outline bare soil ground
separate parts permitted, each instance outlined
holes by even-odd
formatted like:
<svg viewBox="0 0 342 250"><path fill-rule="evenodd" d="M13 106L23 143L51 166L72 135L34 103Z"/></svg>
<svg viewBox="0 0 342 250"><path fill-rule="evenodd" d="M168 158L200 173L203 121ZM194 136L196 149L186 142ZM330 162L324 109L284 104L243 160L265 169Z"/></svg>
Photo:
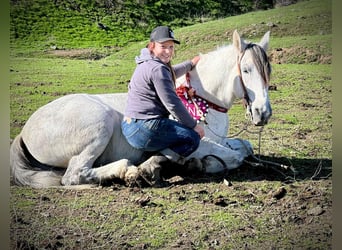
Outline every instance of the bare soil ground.
<svg viewBox="0 0 342 250"><path fill-rule="evenodd" d="M332 193L331 160L308 160L302 162L295 175L289 170L282 170L278 167L266 166L256 167L245 165L224 175L212 176L194 175L190 176L174 176L167 179L168 185L161 188L130 188L114 182L102 187L75 189L52 188L38 190L14 186L11 187L11 249L223 249L332 249ZM282 163L282 158L276 160Z"/></svg>

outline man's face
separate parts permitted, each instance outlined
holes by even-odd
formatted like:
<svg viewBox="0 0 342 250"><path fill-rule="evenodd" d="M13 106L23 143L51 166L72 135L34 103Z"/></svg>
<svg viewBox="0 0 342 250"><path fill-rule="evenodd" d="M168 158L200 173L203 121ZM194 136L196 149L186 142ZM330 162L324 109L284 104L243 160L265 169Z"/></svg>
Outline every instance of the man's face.
<svg viewBox="0 0 342 250"><path fill-rule="evenodd" d="M160 42L156 42L152 51L155 57L157 57L163 62L166 64L170 62L171 59L174 54L174 43L171 39L170 41L166 41L161 43Z"/></svg>

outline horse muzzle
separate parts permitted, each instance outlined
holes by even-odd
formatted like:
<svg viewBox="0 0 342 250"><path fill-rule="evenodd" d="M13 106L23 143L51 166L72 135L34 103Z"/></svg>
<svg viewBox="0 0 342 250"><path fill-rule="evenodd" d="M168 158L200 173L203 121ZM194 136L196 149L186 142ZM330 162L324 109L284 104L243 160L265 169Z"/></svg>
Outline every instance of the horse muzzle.
<svg viewBox="0 0 342 250"><path fill-rule="evenodd" d="M247 107L247 111L248 113L249 111L252 122L255 126L263 126L267 124L268 122L268 121L272 115L272 110L269 104L268 106L267 104L266 108L250 108L249 106L249 110Z"/></svg>

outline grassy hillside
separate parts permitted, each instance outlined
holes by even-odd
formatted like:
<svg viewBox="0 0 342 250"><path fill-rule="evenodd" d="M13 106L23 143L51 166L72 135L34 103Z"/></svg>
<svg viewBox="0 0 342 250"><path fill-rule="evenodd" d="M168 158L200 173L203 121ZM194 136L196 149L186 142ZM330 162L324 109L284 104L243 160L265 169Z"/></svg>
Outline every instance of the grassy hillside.
<svg viewBox="0 0 342 250"><path fill-rule="evenodd" d="M252 40L256 40L262 36L266 31L271 30L271 48L272 52L280 48L305 48L315 54L320 54L324 56L331 56L331 35L332 31L331 10L331 1L327 0L321 1L310 0L297 3L297 4L266 11L259 11L215 21L209 23L199 24L177 30L180 40L185 42L181 46L181 50L200 51L204 52L212 49L213 45L219 46L231 42L232 33L235 28L246 38ZM285 59L284 63L303 63L304 57L308 57L306 62L316 62L320 61L309 59L310 55L301 55L303 58L292 58L292 55Z"/></svg>
<svg viewBox="0 0 342 250"><path fill-rule="evenodd" d="M263 159L292 166L297 172L285 171L269 166L252 167L246 164L224 176L230 181L228 186L223 184L222 175L173 179L172 186L161 188L131 189L116 185L110 187L87 190L39 189L11 186L10 207L11 216L10 233L12 249L93 249L97 248L114 249L316 249L332 249L332 133L331 0L309 0L285 7L264 11L259 11L177 29L174 33L183 43L176 47L177 53L175 63L231 42L231 34L235 28L247 39L257 42L266 30L271 30L269 55L272 62L272 68L270 96L273 112L270 122L264 127L259 141L259 128L248 126L248 131L240 134L240 138L249 140ZM52 50L35 46L29 47L12 44L10 67L10 78L11 138L17 135L28 118L37 108L62 95L79 92L98 93L125 92L131 75L135 67L134 58L147 43L147 39L132 43L122 48L84 47L80 48ZM247 124L242 104L238 100L229 113L231 134L238 132ZM138 204L142 200L148 200L147 205Z"/></svg>
<svg viewBox="0 0 342 250"><path fill-rule="evenodd" d="M276 100L284 98L282 88L300 89L305 74L306 83L310 79L311 85L320 88L325 88L320 81L324 82L331 90L331 59L332 55L331 42L331 1L310 0L312 1L303 1L293 5L265 11L259 11L200 24L175 30L176 36L183 42L177 48L175 63L190 58L199 53L204 53L231 42L232 33L235 28L246 38L253 41L258 41L267 30L271 30L270 48L268 53L272 61L273 69L271 84L278 86L279 91L271 92L271 97ZM13 48L11 52L10 77L11 138L18 134L27 119L37 108L62 95L78 92L94 93L127 92L127 84L135 67L134 58L146 44L148 40L144 41L133 43L121 49L115 51L109 48L82 48L70 50L50 50L42 51L35 48ZM273 122L268 126L279 126L284 120L292 123L291 112L296 114L296 107L280 105L275 107ZM236 105L229 111L237 125L244 121L243 112L241 105ZM327 145L325 155L329 156L331 151ZM328 126L331 122L331 117L325 122ZM327 92L327 97L330 102L331 93ZM324 136L329 138L329 128ZM305 110L300 119L305 119ZM312 147L307 147L306 152L310 151ZM276 121L278 115L284 117L279 117L280 121ZM231 128L234 133L234 121ZM325 92L318 93L322 96ZM291 94L291 90L285 90ZM297 119L295 123L300 124ZM330 105L328 113L331 109Z"/></svg>
<svg viewBox="0 0 342 250"><path fill-rule="evenodd" d="M182 51L192 53L205 52L213 48L213 46L225 44L230 41L233 30L238 29L243 36L250 39L261 37L265 31L272 30L272 44L273 48L292 47L297 46L318 49L319 54L331 54L331 1L325 0L323 1L302 1L297 4L265 11L259 11L246 14L203 23L182 28L175 29L176 36L183 42L178 49L180 55L189 56ZM36 0L37 8L31 7L31 12L35 13L35 17L27 18L27 22L36 24L29 29L38 29L35 31L25 30L28 35L21 39L15 39L14 30L18 27L12 27L11 45L13 53L18 53L25 56L40 55L46 51L51 50L51 46L64 50L72 48L77 49L83 48L86 52L74 55L84 59L97 59L122 51L126 56L129 52L133 58L136 53L136 46L141 47L141 43L130 42L125 37L132 36L131 32L135 32L133 40L146 41L150 30L142 27L133 31L128 30L126 35L120 32L109 32L99 29L95 20L91 25L85 23L87 19L80 14L80 16L71 16L62 12L58 14L60 20L50 20L48 16L53 16L53 12L43 18L49 11L49 5L38 8L45 0ZM17 15L23 19L21 23L25 23L25 9L20 8ZM292 37L302 36L300 40ZM72 46L66 46L62 44L75 44ZM20 26L20 22L11 24ZM45 31L39 32L39 29L48 29ZM61 34L54 36L54 31ZM125 44L124 48L117 45ZM86 16L89 15L89 8ZM321 43L326 45L321 47ZM134 51L130 52L131 47ZM121 57L120 52L117 56ZM291 62L296 63L295 59ZM183 56L178 58L182 60ZM50 35L49 30L52 30Z"/></svg>
<svg viewBox="0 0 342 250"><path fill-rule="evenodd" d="M145 45L147 40L128 45L116 51L111 48L95 48L66 50L40 50L35 47L30 48L17 46L12 44L10 69L11 127L11 137L17 134L31 113L45 103L63 94L78 92L98 93L109 92L122 92L127 90L127 83L135 67L134 58ZM175 63L191 57L199 53L204 53L217 47L231 42L232 32L237 28L241 35L250 40L258 41L265 31L271 30L271 38L269 54L273 64L285 64L289 63L300 64L304 63L317 64L330 64L332 52L331 45L331 1L312 0L300 2L294 5L265 11L259 11L200 24L175 30L175 34L183 43L177 47Z"/></svg>
<svg viewBox="0 0 342 250"><path fill-rule="evenodd" d="M143 40L157 24L162 25L168 24L175 28L215 19L243 13L256 9L273 8L273 1L262 0L255 4L253 0L234 1L216 0L174 1L162 0L124 0L74 0L70 1L60 0L10 0L11 24L11 40L16 46L39 49L45 49L51 46L61 48L115 47L122 47L131 42Z"/></svg>

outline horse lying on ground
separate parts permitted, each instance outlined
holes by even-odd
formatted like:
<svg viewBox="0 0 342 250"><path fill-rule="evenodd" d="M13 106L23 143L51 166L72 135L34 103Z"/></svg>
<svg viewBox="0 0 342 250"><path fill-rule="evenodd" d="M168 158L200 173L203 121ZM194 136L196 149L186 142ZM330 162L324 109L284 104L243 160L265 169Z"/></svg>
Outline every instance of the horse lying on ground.
<svg viewBox="0 0 342 250"><path fill-rule="evenodd" d="M142 171L153 179L158 173L159 169L150 165L154 156L146 160L144 152L133 148L127 143L121 132L121 124L127 93L115 94L92 95L84 94L72 94L61 97L43 106L33 113L26 123L21 132L14 140L11 146L10 153L11 174L15 183L19 185L25 185L37 188L64 185L93 184L99 184L109 180L119 178L130 184L137 181ZM243 98L247 112L255 125L266 125L272 113L268 92L268 86L271 69L266 53L269 42L269 32L266 33L258 44L245 42L235 30L233 36L233 44L219 48L209 53L200 55L201 59L195 68L186 75L177 80L178 90L189 104L189 111L203 123L206 135L201 141L199 148L188 159L197 159L192 166L205 173L218 173L227 169L233 169L239 167L243 161L252 151L252 145L247 141L227 139L229 124L227 112L236 98Z"/></svg>

